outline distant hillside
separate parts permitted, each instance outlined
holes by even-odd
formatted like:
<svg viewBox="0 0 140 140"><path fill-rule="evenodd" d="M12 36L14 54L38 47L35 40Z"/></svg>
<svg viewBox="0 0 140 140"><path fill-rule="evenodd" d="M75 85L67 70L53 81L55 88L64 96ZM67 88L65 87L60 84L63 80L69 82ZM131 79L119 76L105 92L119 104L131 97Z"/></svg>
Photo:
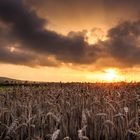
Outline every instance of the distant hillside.
<svg viewBox="0 0 140 140"><path fill-rule="evenodd" d="M22 80L19 80L15 79L4 77L0 77L0 83L2 83L7 81L11 82L12 81L16 81L14 82L18 81L18 82Z"/></svg>

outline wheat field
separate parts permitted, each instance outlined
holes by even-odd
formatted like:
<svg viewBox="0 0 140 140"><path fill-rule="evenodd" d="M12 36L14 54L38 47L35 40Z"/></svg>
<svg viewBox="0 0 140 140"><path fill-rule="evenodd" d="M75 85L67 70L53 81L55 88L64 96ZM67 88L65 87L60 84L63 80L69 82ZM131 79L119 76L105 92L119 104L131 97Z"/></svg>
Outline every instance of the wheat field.
<svg viewBox="0 0 140 140"><path fill-rule="evenodd" d="M89 83L45 83L47 84L29 85L16 85L1 87L0 90L0 140L139 140L140 138L140 83L97 83L93 84Z"/></svg>

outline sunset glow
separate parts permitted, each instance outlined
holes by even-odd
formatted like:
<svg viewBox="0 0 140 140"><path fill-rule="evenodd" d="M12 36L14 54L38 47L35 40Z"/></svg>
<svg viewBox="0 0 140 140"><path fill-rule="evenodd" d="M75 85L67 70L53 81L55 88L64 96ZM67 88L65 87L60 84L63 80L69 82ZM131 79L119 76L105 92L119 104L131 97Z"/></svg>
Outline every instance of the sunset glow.
<svg viewBox="0 0 140 140"><path fill-rule="evenodd" d="M139 13L140 9L139 6L140 2L135 0L122 1L106 0L106 2L103 0L71 0L67 1L61 0L35 0L0 0L0 77L8 77L18 79L25 79L35 81L59 81L70 82L74 81L85 82L94 82L101 81L99 82L134 81L140 81L140 49L139 45L140 37L140 18Z"/></svg>
<svg viewBox="0 0 140 140"><path fill-rule="evenodd" d="M109 82L122 81L123 80L123 76L119 75L119 72L113 69L107 69L103 71L105 72L105 74L104 79Z"/></svg>
<svg viewBox="0 0 140 140"><path fill-rule="evenodd" d="M117 82L124 81L126 79L125 75L121 74L119 70L118 69L114 69L108 68L110 69L104 69L104 70L100 72L96 72L87 74L86 78L90 81L91 81L94 82L92 81L101 82Z"/></svg>
<svg viewBox="0 0 140 140"><path fill-rule="evenodd" d="M94 140L136 140L140 139L140 46L140 0L0 0L0 140Z"/></svg>
<svg viewBox="0 0 140 140"><path fill-rule="evenodd" d="M90 44L95 44L99 42L97 41L104 41L108 39L105 33L106 32L104 32L100 29L94 29L92 30L88 32L87 31L86 37L86 41Z"/></svg>

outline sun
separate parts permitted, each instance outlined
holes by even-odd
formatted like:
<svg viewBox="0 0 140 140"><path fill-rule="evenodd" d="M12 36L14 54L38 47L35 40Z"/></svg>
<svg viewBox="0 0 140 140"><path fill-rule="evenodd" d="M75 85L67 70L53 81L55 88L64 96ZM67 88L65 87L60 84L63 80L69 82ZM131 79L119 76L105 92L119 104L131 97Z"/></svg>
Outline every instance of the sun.
<svg viewBox="0 0 140 140"><path fill-rule="evenodd" d="M107 82L115 82L124 81L124 77L120 72L119 70L113 69L105 69L104 71L104 75L103 79Z"/></svg>
<svg viewBox="0 0 140 140"><path fill-rule="evenodd" d="M111 69L107 69L103 71L105 72L104 79L107 81L113 81L118 78L117 72L115 70Z"/></svg>
<svg viewBox="0 0 140 140"><path fill-rule="evenodd" d="M116 82L125 81L125 77L119 69L115 68L108 68L106 69L102 69L104 70L93 72L95 73L91 72L93 73L88 73L86 74L86 78L88 81L95 82L110 82L108 83L112 82Z"/></svg>

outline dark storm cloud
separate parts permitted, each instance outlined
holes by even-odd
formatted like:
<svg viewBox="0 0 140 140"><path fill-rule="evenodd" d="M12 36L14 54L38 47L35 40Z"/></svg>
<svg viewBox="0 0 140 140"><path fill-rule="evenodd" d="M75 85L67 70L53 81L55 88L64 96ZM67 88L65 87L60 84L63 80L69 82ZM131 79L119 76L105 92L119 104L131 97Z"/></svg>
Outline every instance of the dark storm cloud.
<svg viewBox="0 0 140 140"><path fill-rule="evenodd" d="M105 42L104 42L107 47L107 53L116 59L116 60L121 62L129 66L133 66L139 64L140 64L140 20L138 20L133 22L127 21L121 23L115 27L109 30L108 34L109 40Z"/></svg>
<svg viewBox="0 0 140 140"><path fill-rule="evenodd" d="M84 36L83 32L75 33L74 32L70 35L66 37L56 33L57 32L50 31L44 28L46 21L40 18L36 15L35 11L30 10L30 8L23 5L22 1L18 0L0 0L0 19L11 27L13 31L13 35L17 37L17 42L21 43L23 48L23 49L27 49L35 52L42 53L42 55L53 55L58 59L64 62L83 63L89 63L91 60L87 50L88 49L88 45L84 40ZM94 59L94 55L96 54L96 49L95 48L95 53L93 51L92 53L93 55L92 60Z"/></svg>
<svg viewBox="0 0 140 140"><path fill-rule="evenodd" d="M11 63L15 64L33 66L37 65L46 66L44 65L51 66L57 66L60 64L49 60L48 57L41 56L41 55L37 53L33 53L29 51L25 51L24 47L20 45L22 45L23 44L18 44L17 38L15 37L14 36L13 31L6 25L0 22L0 62L3 63Z"/></svg>
<svg viewBox="0 0 140 140"><path fill-rule="evenodd" d="M53 31L44 28L48 22L48 21L41 18L37 15L35 11L31 10L31 7L25 6L21 0L0 0L0 22L1 20L0 29L0 61L9 63L29 65L57 66L61 64L61 62L67 63L82 64L92 64L97 60L101 58L108 57L113 58L121 63L123 63L127 66L132 66L136 65L140 63L140 20L132 22L128 21L123 22L112 28L108 32L108 41L100 41L95 45L90 45L85 41L85 37L86 31L78 32L70 32L66 37ZM9 46L13 46L18 44L18 49L11 53ZM55 60L50 59L50 56L54 58ZM118 3L122 3L119 0ZM109 2L109 0L106 1Z"/></svg>
<svg viewBox="0 0 140 140"><path fill-rule="evenodd" d="M21 64L28 64L31 59L33 59L32 56L25 53L17 53L15 54L11 53L4 49L0 49L0 62L4 63L8 63Z"/></svg>

